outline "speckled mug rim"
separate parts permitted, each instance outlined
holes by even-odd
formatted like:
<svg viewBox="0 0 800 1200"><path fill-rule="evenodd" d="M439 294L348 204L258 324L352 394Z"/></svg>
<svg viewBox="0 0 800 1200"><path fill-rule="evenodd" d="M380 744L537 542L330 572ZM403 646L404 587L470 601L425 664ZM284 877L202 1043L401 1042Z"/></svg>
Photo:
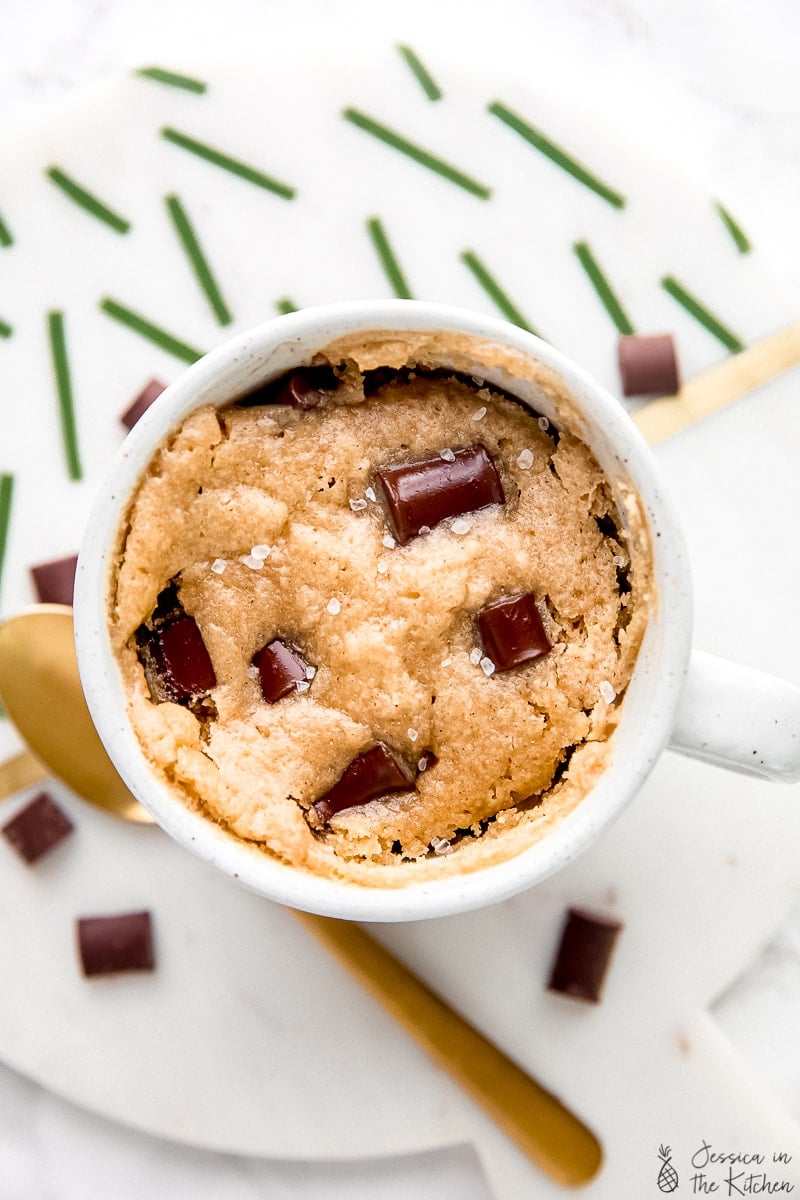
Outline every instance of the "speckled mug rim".
<svg viewBox="0 0 800 1200"><path fill-rule="evenodd" d="M651 451L618 401L576 364L541 339L504 321L450 306L413 301L363 301L308 308L269 321L234 337L187 369L141 418L119 451L93 505L79 557L75 596L75 631L79 668L87 702L102 741L128 787L166 832L194 853L267 898L300 909L346 919L380 921L414 920L466 911L505 899L547 878L584 851L633 799L669 740L689 660L692 618L690 575L682 531L669 501L664 495ZM325 878L283 863L240 840L182 802L148 765L126 715L125 692L107 632L107 595L118 530L134 488L160 443L192 410L210 402L219 404L298 364L340 337L379 330L461 333L527 354L556 371L597 435L586 437L607 472L624 473L641 496L651 529L658 605L649 623L612 745L609 764L597 783L576 808L542 839L506 861L437 880L421 881L398 887L372 887Z"/></svg>

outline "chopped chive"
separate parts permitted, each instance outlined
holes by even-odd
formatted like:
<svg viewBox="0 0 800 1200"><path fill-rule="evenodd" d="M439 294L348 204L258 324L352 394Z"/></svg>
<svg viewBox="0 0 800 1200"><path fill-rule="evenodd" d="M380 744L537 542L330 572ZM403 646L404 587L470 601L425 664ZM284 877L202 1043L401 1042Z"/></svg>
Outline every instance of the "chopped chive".
<svg viewBox="0 0 800 1200"><path fill-rule="evenodd" d="M286 199L293 199L296 193L295 189L269 176L249 165L169 127L163 127L160 135L166 140L194 154L200 158L266 190Z"/></svg>
<svg viewBox="0 0 800 1200"><path fill-rule="evenodd" d="M397 298L406 299L413 298L407 282L391 247L382 224L376 216L367 220L367 229L385 274Z"/></svg>
<svg viewBox="0 0 800 1200"><path fill-rule="evenodd" d="M13 333L13 328L1 319L0 320L0 338L6 339L11 337Z"/></svg>
<svg viewBox="0 0 800 1200"><path fill-rule="evenodd" d="M421 165L445 178L481 199L489 199L491 192L490 188L478 182L451 165L365 114L353 108L343 109L344 118L365 132L404 154Z"/></svg>
<svg viewBox="0 0 800 1200"><path fill-rule="evenodd" d="M3 473L0 477L0 585L2 584L3 568L5 559L11 515L14 485L14 478L11 474Z"/></svg>
<svg viewBox="0 0 800 1200"><path fill-rule="evenodd" d="M536 335L536 330L530 325L480 259L472 251L466 250L461 255L461 260L469 269L479 284L504 316L514 324Z"/></svg>
<svg viewBox="0 0 800 1200"><path fill-rule="evenodd" d="M661 281L662 287L692 316L728 349L733 352L738 352L744 349L744 343L733 333L695 297L693 296L672 276L664 276Z"/></svg>
<svg viewBox="0 0 800 1200"><path fill-rule="evenodd" d="M111 317L186 363L191 364L203 356L203 352L180 340L145 318L110 298L104 298L100 304L101 310Z"/></svg>
<svg viewBox="0 0 800 1200"><path fill-rule="evenodd" d="M621 209L626 203L625 197L602 181L560 147L554 143L541 132L500 102L494 102L489 105L489 112L496 116L525 140L578 181L613 206Z"/></svg>
<svg viewBox="0 0 800 1200"><path fill-rule="evenodd" d="M743 255L749 253L752 249L752 243L744 231L729 211L719 202L714 201L714 207L719 215L733 240L739 253Z"/></svg>
<svg viewBox="0 0 800 1200"><path fill-rule="evenodd" d="M442 98L442 92L413 49L407 45L398 45L397 49L420 84L429 100L436 101Z"/></svg>
<svg viewBox="0 0 800 1200"><path fill-rule="evenodd" d="M14 240L9 228L2 218L0 216L0 247L5 248L11 246Z"/></svg>
<svg viewBox="0 0 800 1200"><path fill-rule="evenodd" d="M275 307L279 314L284 315L298 311L298 306L294 304L292 300L287 297L279 298L275 303Z"/></svg>
<svg viewBox="0 0 800 1200"><path fill-rule="evenodd" d="M72 200L86 211L119 233L124 234L128 232L131 227L130 222L116 213L65 173L59 167L51 166L45 173L55 185Z"/></svg>
<svg viewBox="0 0 800 1200"><path fill-rule="evenodd" d="M206 296L219 324L223 326L231 324L232 316L225 302L185 210L178 197L170 194L166 199L166 204L176 231L202 290Z"/></svg>
<svg viewBox="0 0 800 1200"><path fill-rule="evenodd" d="M597 295L620 334L630 335L635 332L634 328L586 241L575 243L573 248Z"/></svg>
<svg viewBox="0 0 800 1200"><path fill-rule="evenodd" d="M198 94L205 94L208 85L202 81L157 67L153 66L137 69L134 74L163 84Z"/></svg>
<svg viewBox="0 0 800 1200"><path fill-rule="evenodd" d="M71 379L65 333L64 314L59 311L50 311L48 315L48 328L52 360L58 398L62 435L69 478L73 480L80 480L82 476L74 409Z"/></svg>

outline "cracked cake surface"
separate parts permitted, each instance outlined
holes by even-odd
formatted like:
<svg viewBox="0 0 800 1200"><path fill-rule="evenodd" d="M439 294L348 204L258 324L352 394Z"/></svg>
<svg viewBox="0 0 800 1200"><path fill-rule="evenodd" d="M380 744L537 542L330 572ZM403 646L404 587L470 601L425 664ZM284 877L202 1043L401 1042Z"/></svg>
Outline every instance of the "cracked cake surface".
<svg viewBox="0 0 800 1200"><path fill-rule="evenodd" d="M548 832L580 801L605 764L653 599L646 531L620 519L609 481L584 443L560 423L555 427L495 388L456 371L433 370L422 355L389 362L392 369L375 370L376 360L352 350L332 355L313 403L285 404L276 388L222 408L204 407L189 416L157 452L134 495L120 541L110 600L111 634L127 687L130 720L153 768L182 799L255 849L303 869L369 886L388 886L470 870L510 857ZM404 542L397 537L380 472L433 461L445 463L478 444L498 475L505 501L443 518ZM543 645L523 664L500 670L486 652L478 616L505 599L532 596ZM202 698L158 686L160 642L170 603L195 626L210 659ZM394 791L336 811L327 801L349 769L380 746L401 771ZM280 672L272 693L264 670Z"/></svg>

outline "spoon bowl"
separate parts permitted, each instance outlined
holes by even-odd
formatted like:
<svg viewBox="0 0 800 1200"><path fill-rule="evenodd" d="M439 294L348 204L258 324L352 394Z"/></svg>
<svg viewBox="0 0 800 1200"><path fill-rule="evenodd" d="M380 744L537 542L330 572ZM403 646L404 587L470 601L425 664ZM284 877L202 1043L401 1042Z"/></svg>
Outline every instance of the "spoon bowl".
<svg viewBox="0 0 800 1200"><path fill-rule="evenodd" d="M9 716L34 755L47 769L79 795L116 816L139 823L152 823L152 818L127 789L108 756L96 732L83 695L74 648L72 610L62 605L39 605L20 612L0 624L0 696Z"/></svg>

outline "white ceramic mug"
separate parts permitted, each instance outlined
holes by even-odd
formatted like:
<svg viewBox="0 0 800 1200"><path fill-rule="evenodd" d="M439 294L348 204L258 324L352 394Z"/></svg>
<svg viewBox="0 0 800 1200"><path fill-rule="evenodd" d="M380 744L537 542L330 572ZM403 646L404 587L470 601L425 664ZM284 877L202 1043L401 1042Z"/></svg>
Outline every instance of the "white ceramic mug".
<svg viewBox="0 0 800 1200"><path fill-rule="evenodd" d="M164 829L186 847L268 898L302 909L347 919L386 921L419 919L463 911L502 900L540 881L576 858L632 800L665 746L737 770L775 779L800 780L800 687L691 649L692 611L690 572L682 532L662 487L651 451L616 399L552 346L508 323L446 306L408 301L375 301L311 308L269 322L232 339L188 369L145 414L126 441L95 504L80 555L75 597L75 626L79 668L88 703L103 743L130 789ZM108 634L107 596L118 531L138 481L166 435L195 409L208 404L221 406L297 366L340 337L371 331L445 331L475 339L474 373L512 393L557 424L566 423L589 444L609 479L629 481L643 502L651 531L657 599L624 702L606 770L583 800L551 833L511 859L478 870L398 888L367 887L331 880L282 863L254 849L186 806L150 768L126 716L126 697ZM481 361L481 346L502 347L555 370L572 398L568 419L522 370L513 378Z"/></svg>

